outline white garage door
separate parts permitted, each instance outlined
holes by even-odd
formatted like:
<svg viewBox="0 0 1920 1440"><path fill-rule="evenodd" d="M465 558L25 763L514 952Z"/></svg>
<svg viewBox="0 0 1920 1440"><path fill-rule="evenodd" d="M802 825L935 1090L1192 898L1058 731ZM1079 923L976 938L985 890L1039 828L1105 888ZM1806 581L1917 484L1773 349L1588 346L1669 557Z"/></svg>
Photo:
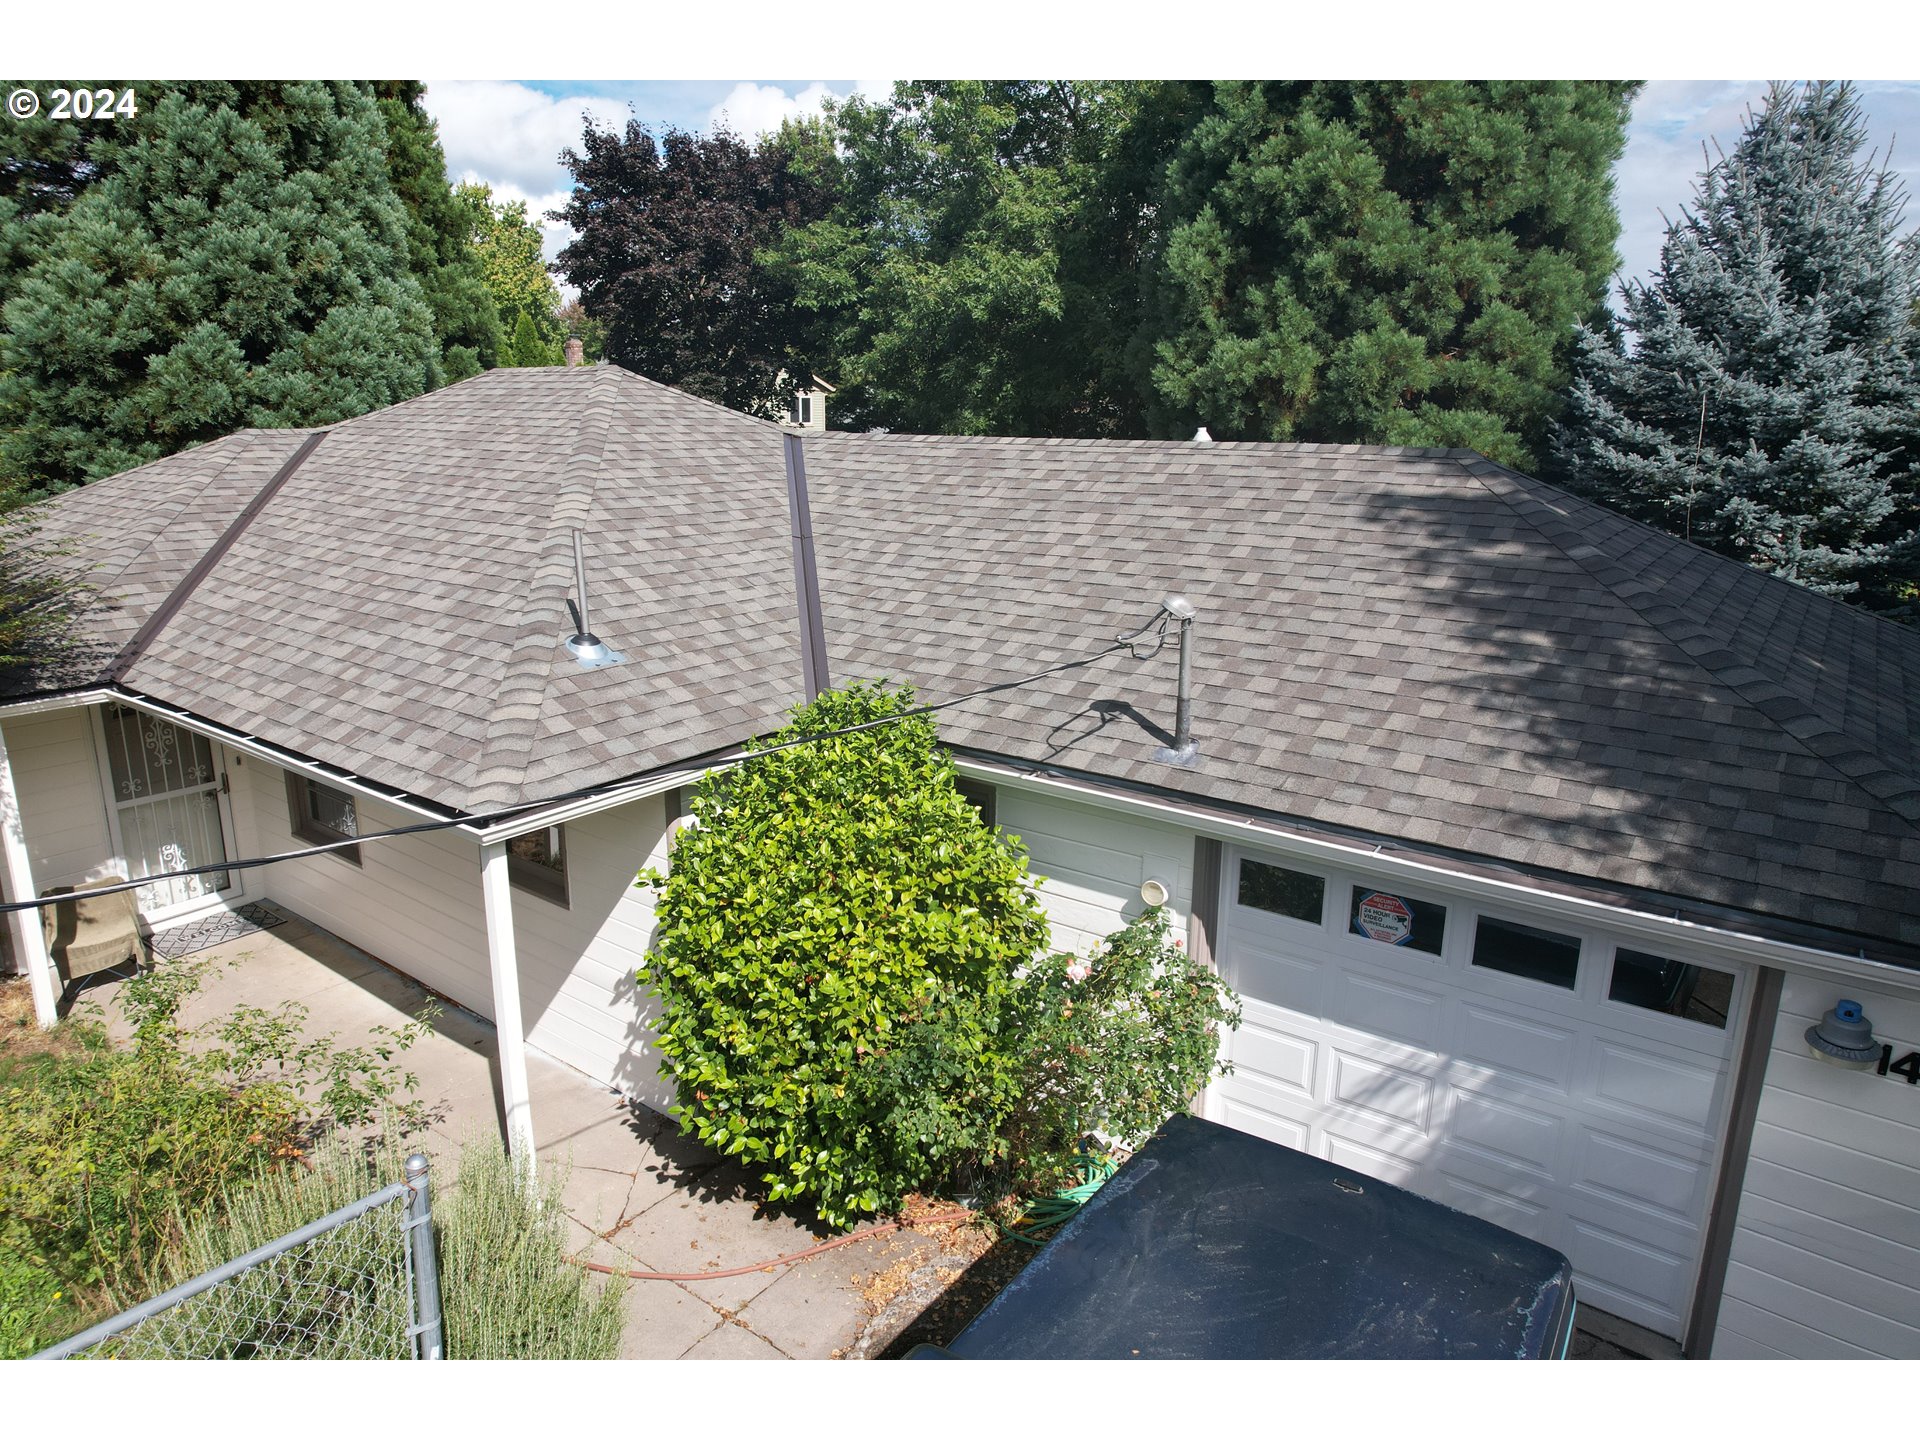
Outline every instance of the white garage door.
<svg viewBox="0 0 1920 1440"><path fill-rule="evenodd" d="M1750 978L1719 962L1702 965L1452 898L1229 848L1216 956L1224 977L1245 997L1244 1025L1226 1043L1234 1071L1207 1092L1208 1117L1407 1187L1561 1249L1573 1263L1580 1300L1673 1337L1681 1333L1698 1266L1708 1196L1727 1096L1729 1058Z"/></svg>

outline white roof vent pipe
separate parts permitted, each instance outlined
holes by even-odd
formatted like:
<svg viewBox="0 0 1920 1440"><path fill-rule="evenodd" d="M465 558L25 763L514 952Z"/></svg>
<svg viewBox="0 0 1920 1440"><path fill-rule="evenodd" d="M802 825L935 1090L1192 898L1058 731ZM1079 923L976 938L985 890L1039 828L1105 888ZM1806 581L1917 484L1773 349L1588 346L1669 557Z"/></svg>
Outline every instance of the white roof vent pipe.
<svg viewBox="0 0 1920 1440"><path fill-rule="evenodd" d="M566 648L583 669L598 669L622 663L628 658L623 654L613 650L591 632L588 615L588 600L582 532L576 528L573 532L577 604L573 598L567 602L575 627L575 633L565 641Z"/></svg>
<svg viewBox="0 0 1920 1440"><path fill-rule="evenodd" d="M1191 442L1196 445L1207 446L1215 443L1207 428L1204 425L1198 428Z"/></svg>

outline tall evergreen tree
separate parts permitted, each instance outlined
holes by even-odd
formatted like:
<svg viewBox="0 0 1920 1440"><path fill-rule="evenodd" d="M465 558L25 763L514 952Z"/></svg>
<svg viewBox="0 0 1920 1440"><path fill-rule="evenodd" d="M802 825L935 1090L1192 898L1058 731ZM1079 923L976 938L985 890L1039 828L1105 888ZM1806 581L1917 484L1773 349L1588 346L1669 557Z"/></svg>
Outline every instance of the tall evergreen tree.
<svg viewBox="0 0 1920 1440"><path fill-rule="evenodd" d="M1904 198L1894 175L1860 155L1868 135L1856 96L1845 84L1773 88L1734 149L1700 175L1694 202L1669 227L1652 283L1629 282L1619 329L1584 331L1566 422L1556 438L1556 457L1570 484L1630 515L1828 594L1851 595L1878 609L1912 608L1920 564L1920 339L1913 312L1920 286L1920 252L1898 241Z"/></svg>
<svg viewBox="0 0 1920 1440"><path fill-rule="evenodd" d="M795 356L796 318L789 295L754 264L755 253L789 227L812 219L825 208L818 167L801 158L821 147L808 127L792 127L753 146L721 127L705 137L670 128L657 138L635 121L622 132L588 129L580 150L563 152L576 186L566 207L553 214L578 232L557 261L590 316L605 325L604 353L618 364L726 405L768 415L777 414L781 372L802 373Z"/></svg>
<svg viewBox="0 0 1920 1440"><path fill-rule="evenodd" d="M1160 205L1164 242L1151 270L1138 354L1152 387L1151 425L1158 434L1188 433L1199 422L1221 437L1469 446L1512 465L1532 464L1564 382L1574 326L1602 307L1618 232L1609 173L1623 146L1631 83L1503 82L1217 82L1210 109L1174 152Z"/></svg>
<svg viewBox="0 0 1920 1440"><path fill-rule="evenodd" d="M343 82L195 82L142 90L143 120L136 139L68 207L26 220L29 261L17 275L0 316L0 476L51 491L114 472L245 426L325 424L418 394L441 379L431 314L408 267L406 212L387 175L384 126L369 88Z"/></svg>
<svg viewBox="0 0 1920 1440"><path fill-rule="evenodd" d="M501 325L474 245L469 211L455 197L447 179L445 157L434 120L423 109L424 85L417 81L381 81L373 84L387 132L386 150L390 180L406 208L409 265L433 314L435 334L441 349L441 368L448 383L466 378L495 363L502 340Z"/></svg>

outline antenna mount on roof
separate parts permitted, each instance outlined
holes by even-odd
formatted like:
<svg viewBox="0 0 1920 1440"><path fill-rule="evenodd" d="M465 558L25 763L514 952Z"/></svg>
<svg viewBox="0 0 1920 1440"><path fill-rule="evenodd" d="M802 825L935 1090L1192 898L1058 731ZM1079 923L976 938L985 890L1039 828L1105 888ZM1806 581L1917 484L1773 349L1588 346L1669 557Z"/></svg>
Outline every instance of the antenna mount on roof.
<svg viewBox="0 0 1920 1440"><path fill-rule="evenodd" d="M591 631L588 618L588 601L582 532L576 528L573 532L577 600L567 601L575 627L575 633L565 641L566 648L583 669L597 669L623 663L627 657L608 646Z"/></svg>

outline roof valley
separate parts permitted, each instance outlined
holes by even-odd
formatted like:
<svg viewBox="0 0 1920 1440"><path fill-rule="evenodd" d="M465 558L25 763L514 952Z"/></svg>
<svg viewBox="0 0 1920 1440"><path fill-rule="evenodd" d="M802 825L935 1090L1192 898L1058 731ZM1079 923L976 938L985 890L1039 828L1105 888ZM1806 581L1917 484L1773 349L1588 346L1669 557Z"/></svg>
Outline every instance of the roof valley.
<svg viewBox="0 0 1920 1440"><path fill-rule="evenodd" d="M1879 755L1728 651L1721 639L1671 606L1660 593L1573 532L1571 518L1561 517L1533 493L1534 481L1492 461L1476 457L1463 463L1463 469L1658 635L1721 690L1729 692L1842 782L1903 819L1920 836L1920 787L1886 765ZM1711 662L1718 655L1734 662L1726 672ZM1498 478L1509 490L1488 482Z"/></svg>
<svg viewBox="0 0 1920 1440"><path fill-rule="evenodd" d="M573 576L570 532L585 528L592 511L603 457L610 439L614 405L612 370L596 375L570 453L562 460L563 470L521 611L522 619L500 677L496 704L466 800L470 810L511 803L521 798L547 693L552 682L566 601Z"/></svg>

